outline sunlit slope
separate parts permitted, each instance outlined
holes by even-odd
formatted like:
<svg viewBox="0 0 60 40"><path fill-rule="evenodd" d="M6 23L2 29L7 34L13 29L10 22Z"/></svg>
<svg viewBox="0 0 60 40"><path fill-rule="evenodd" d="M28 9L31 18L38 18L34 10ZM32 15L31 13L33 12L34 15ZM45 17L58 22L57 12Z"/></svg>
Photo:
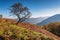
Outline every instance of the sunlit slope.
<svg viewBox="0 0 60 40"><path fill-rule="evenodd" d="M24 27L15 25L15 23L12 23L13 21L2 19L0 19L0 36L4 37L5 39L6 40L58 40L54 38L50 38L50 37L46 35L41 32L39 32L32 30L29 29ZM33 26L32 25L32 27L33 27Z"/></svg>

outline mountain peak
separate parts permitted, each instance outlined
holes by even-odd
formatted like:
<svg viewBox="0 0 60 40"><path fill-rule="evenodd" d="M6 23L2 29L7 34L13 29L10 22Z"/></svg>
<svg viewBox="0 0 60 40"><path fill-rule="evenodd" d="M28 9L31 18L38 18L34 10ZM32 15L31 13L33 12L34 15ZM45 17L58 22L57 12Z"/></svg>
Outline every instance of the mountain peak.
<svg viewBox="0 0 60 40"><path fill-rule="evenodd" d="M56 14L53 16L60 16L60 14Z"/></svg>
<svg viewBox="0 0 60 40"><path fill-rule="evenodd" d="M45 25L49 23L56 22L60 22L60 17L59 19L60 15L60 14L55 14L57 15L54 15L46 19L39 23L37 24L40 25Z"/></svg>

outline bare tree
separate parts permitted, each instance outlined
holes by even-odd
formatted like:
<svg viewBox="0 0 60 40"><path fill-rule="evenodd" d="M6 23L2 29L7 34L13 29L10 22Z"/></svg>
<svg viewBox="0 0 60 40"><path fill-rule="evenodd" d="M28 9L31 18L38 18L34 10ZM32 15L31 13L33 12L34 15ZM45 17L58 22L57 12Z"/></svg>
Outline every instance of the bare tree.
<svg viewBox="0 0 60 40"><path fill-rule="evenodd" d="M11 11L10 11L13 15L17 16L19 20L18 19L17 25L19 22L23 22L23 21L31 16L31 13L27 10L30 10L26 7L25 7L20 3L17 3L13 4L10 8Z"/></svg>

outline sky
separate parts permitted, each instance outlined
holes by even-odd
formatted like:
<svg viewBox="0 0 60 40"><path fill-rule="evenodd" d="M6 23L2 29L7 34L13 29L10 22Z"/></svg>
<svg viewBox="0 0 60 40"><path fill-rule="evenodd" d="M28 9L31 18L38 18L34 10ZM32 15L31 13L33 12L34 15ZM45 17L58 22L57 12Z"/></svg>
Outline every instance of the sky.
<svg viewBox="0 0 60 40"><path fill-rule="evenodd" d="M23 6L27 6L29 9L29 10L32 14L31 18L32 16L33 18L40 17L44 17L51 16L56 14L60 14L60 0L0 0L0 14L4 15L2 16L5 17L10 18L8 17L13 18L14 18L12 14L12 16L8 16L11 14L9 9L11 5L17 2L21 2Z"/></svg>

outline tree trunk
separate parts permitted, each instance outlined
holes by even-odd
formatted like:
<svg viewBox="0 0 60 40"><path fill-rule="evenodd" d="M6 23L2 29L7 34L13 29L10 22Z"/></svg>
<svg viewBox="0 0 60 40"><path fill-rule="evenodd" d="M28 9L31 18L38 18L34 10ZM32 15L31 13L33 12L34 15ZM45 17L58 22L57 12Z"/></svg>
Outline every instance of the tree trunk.
<svg viewBox="0 0 60 40"><path fill-rule="evenodd" d="M17 15L18 19L19 19L17 23L16 22L16 26L20 21L22 19L18 16L20 15Z"/></svg>

